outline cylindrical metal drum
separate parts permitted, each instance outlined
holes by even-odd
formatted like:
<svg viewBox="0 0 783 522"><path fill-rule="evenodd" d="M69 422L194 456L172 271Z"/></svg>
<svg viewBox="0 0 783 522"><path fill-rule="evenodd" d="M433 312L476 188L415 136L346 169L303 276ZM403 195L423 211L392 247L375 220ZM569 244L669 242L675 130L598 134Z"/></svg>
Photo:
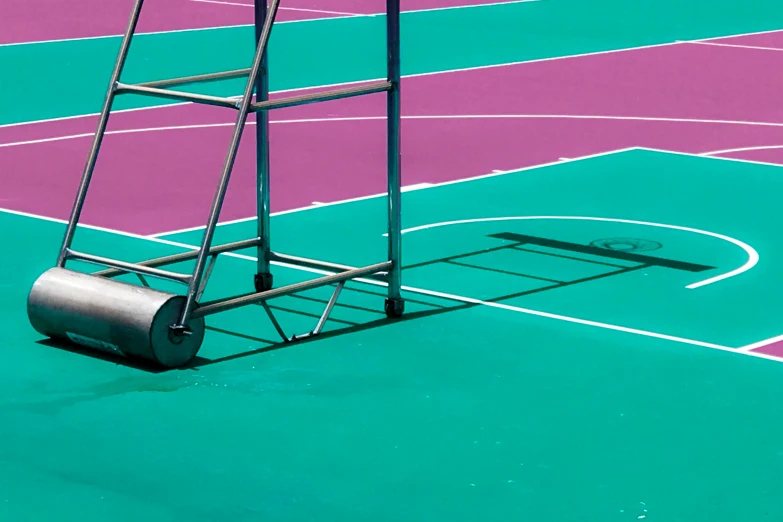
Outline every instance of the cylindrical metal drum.
<svg viewBox="0 0 783 522"><path fill-rule="evenodd" d="M165 367L181 367L195 357L203 341L205 327L203 318L193 319L190 323L191 334L177 338L170 335L170 326L177 323L186 297L58 267L44 272L35 282L28 297L28 317L33 327L40 333L49 337L64 339L85 347L135 358L146 359Z"/></svg>

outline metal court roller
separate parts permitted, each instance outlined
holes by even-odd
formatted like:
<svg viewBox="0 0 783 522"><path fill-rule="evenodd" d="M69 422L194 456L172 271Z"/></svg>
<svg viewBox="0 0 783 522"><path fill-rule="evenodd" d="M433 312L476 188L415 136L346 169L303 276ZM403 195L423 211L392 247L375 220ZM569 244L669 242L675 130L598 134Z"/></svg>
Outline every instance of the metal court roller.
<svg viewBox="0 0 783 522"><path fill-rule="evenodd" d="M41 334L117 355L147 360L165 367L179 367L191 361L198 352L204 337L204 318L193 319L187 324L191 335L175 336L169 327L177 322L186 297L56 267L43 273L34 284L28 297L27 310L31 325Z"/></svg>
<svg viewBox="0 0 783 522"><path fill-rule="evenodd" d="M401 292L400 68L400 0L386 0L387 79L357 86L269 100L267 61L267 46L281 0L258 0L254 1L256 49L251 68L135 84L123 84L120 79L144 1L136 0L121 45L56 264L37 278L28 296L27 311L31 326L42 335L122 357L143 359L167 368L182 367L193 360L205 339L205 316L259 302L285 343L320 334L347 280L369 277L384 282L388 290L384 308L387 317L400 317L405 310ZM199 249L140 262L127 262L73 250L72 244L116 95L133 94L225 107L237 111L237 120ZM384 92L387 98L387 143L388 255L385 261L358 268L282 254L270 251L269 110ZM254 238L216 246L211 245L245 125L251 113L256 117L257 234ZM200 301L219 254L255 247L258 259L252 292L205 302ZM267 304L268 300L324 286L336 287L314 329L302 335L287 336ZM241 77L248 78L242 98L225 98L166 89L174 86ZM271 265L275 262L315 269L325 276L274 289ZM187 287L182 295L152 289L146 276L177 282ZM105 267L103 271L88 274L65 267L71 259ZM187 274L167 270L160 267L195 259L194 272ZM118 281L113 277L130 273L138 275L141 285Z"/></svg>

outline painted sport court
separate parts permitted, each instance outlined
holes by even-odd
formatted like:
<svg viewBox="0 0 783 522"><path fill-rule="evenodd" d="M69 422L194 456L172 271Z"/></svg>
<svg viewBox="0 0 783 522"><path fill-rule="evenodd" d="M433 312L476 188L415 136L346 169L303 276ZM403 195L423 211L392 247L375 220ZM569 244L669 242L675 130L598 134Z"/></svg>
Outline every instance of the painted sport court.
<svg viewBox="0 0 783 522"><path fill-rule="evenodd" d="M586 41L532 45L506 34L519 59L499 58L490 34L517 24L577 23L562 14L575 6L546 1L406 13L402 24L433 35L457 33L473 20L492 21L470 56L402 54L410 69L403 83L403 206L406 316L390 322L382 314L383 287L349 282L324 337L283 347L258 306L212 316L200 359L192 369L159 373L47 345L27 324L24 302L33 280L53 263L97 118L89 110L106 88L98 57L113 55L104 48L121 29L128 9L111 11L112 21L71 27L55 38L92 38L44 43L35 31L13 37L0 54L12 66L84 47L72 80L91 84L94 93L26 111L5 100L0 138L2 237L19 255L3 256L3 397L0 401L0 516L10 520L48 520L63 513L85 520L458 520L735 521L776 520L783 512L774 482L782 467L781 376L780 236L777 225L783 145L780 101L783 29L767 26L769 14L725 13L673 32L649 23ZM184 251L197 245L230 134L231 115L220 109L172 104L114 112L76 242L78 250L134 261ZM288 109L272 113L273 249L357 267L384 256L384 100L382 95ZM216 242L253 237L254 189L252 126L243 141ZM311 76L271 53L279 91L375 78L351 56ZM252 252L220 256L204 298L244 291L255 273ZM163 12L148 31L239 25L241 6L193 4L193 26ZM289 334L311 329L329 293L326 289L273 302ZM282 35L373 30L376 15L281 24ZM158 79L167 57L137 55L133 71L144 79ZM211 30L148 36L174 48L179 38L215 38ZM283 283L314 275L277 265L274 274ZM215 30L238 45L248 41L245 27ZM239 94L241 82L209 85L207 93ZM367 15L383 8L353 13L348 1L328 4L329 10ZM290 12L287 17L318 18L315 12ZM595 17L618 7L602 2ZM302 8L327 10L323 1Z"/></svg>

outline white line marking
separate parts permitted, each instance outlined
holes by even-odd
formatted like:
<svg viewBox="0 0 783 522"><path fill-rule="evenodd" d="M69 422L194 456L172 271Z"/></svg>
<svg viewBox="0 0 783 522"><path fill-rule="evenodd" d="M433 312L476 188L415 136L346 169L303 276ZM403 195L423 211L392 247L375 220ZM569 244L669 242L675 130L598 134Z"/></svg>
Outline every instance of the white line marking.
<svg viewBox="0 0 783 522"><path fill-rule="evenodd" d="M727 149L720 150L701 153L700 155L704 156L708 156L725 154L738 152L753 151L760 150L783 149L783 145L771 145L767 146L757 146Z"/></svg>
<svg viewBox="0 0 783 522"><path fill-rule="evenodd" d="M4 124L0 125L0 129L56 122L95 117L99 116L101 113L91 113L78 115L58 117L39 120L25 121L21 122ZM112 110L111 115L124 113L142 111L187 105L192 102L179 102L169 104L153 106L148 106L126 109L122 109Z"/></svg>
<svg viewBox="0 0 783 522"><path fill-rule="evenodd" d="M719 124L776 127L783 127L783 122L761 122L729 120L694 119L632 116L583 115L551 114L449 114L447 115L403 115L402 120L438 120L503 119L559 119L625 121L638 121L680 123ZM198 124L106 131L105 135L182 130L222 127L234 127L234 121L224 123ZM272 124L292 124L315 123L348 122L386 121L386 116L357 116L349 117L310 118L271 121ZM93 132L0 144L0 148L54 142L95 136ZM255 125L254 121L248 121L246 125Z"/></svg>
<svg viewBox="0 0 783 522"><path fill-rule="evenodd" d="M441 227L448 226L484 222L531 220L574 220L621 223L670 229L710 236L734 244L746 252L748 259L743 265L733 270L708 279L687 285L686 289L693 289L705 286L736 276L753 268L759 262L759 255L751 246L737 239L717 233L689 227L651 222L625 219L582 216L512 216L508 217L475 218L427 224L402 230L403 234Z"/></svg>
<svg viewBox="0 0 783 522"><path fill-rule="evenodd" d="M357 16L368 16L363 14L313 9L298 8L286 7L279 7L278 10L283 11L310 12L314 13L344 16L348 17ZM220 0L189 0L193 2L216 4L233 6L237 6L253 8L254 4L231 2Z"/></svg>
<svg viewBox="0 0 783 522"><path fill-rule="evenodd" d="M779 168L783 165L778 163L763 162L759 161L719 156L709 156L701 154L670 150L653 148L640 146L637 146L636 149L675 155L679 155L691 157L695 157L719 161L727 161L748 164L767 166Z"/></svg>
<svg viewBox="0 0 783 522"><path fill-rule="evenodd" d="M192 2L204 3L224 5L235 6L249 7L251 8L255 6L252 4L231 2L215 0L189 0ZM282 8L278 8L279 11Z"/></svg>
<svg viewBox="0 0 783 522"><path fill-rule="evenodd" d="M736 350L726 346L648 331L567 316L531 309L484 301L467 297L408 286L402 286L404 291L478 305L573 323L633 334L735 353L741 353ZM127 237L154 242L188 250L198 250L198 246L155 238L142 236L103 228L80 224L79 227L92 229ZM0 208L1 212L62 224L66 224L65 220L57 219L9 210ZM330 272L283 263L273 262L272 264L321 275L330 274ZM256 262L255 257L232 253L227 253L219 255ZM387 283L366 279L356 279L357 282L385 287ZM746 355L781 361L783 359L747 351Z"/></svg>
<svg viewBox="0 0 783 522"><path fill-rule="evenodd" d="M411 186L421 188L430 188L478 180L513 173L521 172L563 164L559 161L525 167L517 170L505 171L496 170L489 174L485 174L443 182L428 184L423 183ZM346 199L320 205L315 205L286 210L270 214L276 216L307 211L326 206L331 206L377 198L387 196L386 192L382 193ZM571 161L577 161L594 158L635 150L635 148L625 148L593 154L572 159ZM153 234L148 237L159 237L197 231L205 229L205 225L178 230ZM257 216L252 216L218 223L217 227L237 224L246 222L256 220ZM406 191L404 187L402 191Z"/></svg>
<svg viewBox="0 0 783 522"><path fill-rule="evenodd" d="M698 39L690 40L683 40L689 42L706 42L714 40L725 39L737 38L747 36L751 36L769 34L783 32L783 29L774 29L772 30L768 30L753 32L731 35L714 37L710 37Z"/></svg>
<svg viewBox="0 0 783 522"><path fill-rule="evenodd" d="M606 329L666 340L737 353L734 349L725 346L664 334L594 321L556 314L498 303L484 301L467 297L403 286L403 289L411 292L454 300L474 304L526 314Z"/></svg>
<svg viewBox="0 0 783 522"><path fill-rule="evenodd" d="M765 50L772 51L783 52L783 48L774 48L770 47L754 46L733 44L729 44L706 41L677 41L680 43L686 43L700 45L715 46L719 47L740 48L746 49Z"/></svg>
<svg viewBox="0 0 783 522"><path fill-rule="evenodd" d="M403 119L416 120L461 119L564 119L587 120L634 121L711 124L746 125L754 126L783 127L783 122L763 122L739 120L706 119L690 118L677 118L637 116L589 115L565 114L442 114L438 115L408 115L402 116ZM357 116L353 117L311 118L288 120L279 120L272 123L284 123L288 124L301 123L336 122L347 122L385 120L386 116Z"/></svg>
<svg viewBox="0 0 783 522"><path fill-rule="evenodd" d="M419 183L413 185L403 186L401 189L402 192L409 192L423 189L428 188L435 186L431 183Z"/></svg>
<svg viewBox="0 0 783 522"><path fill-rule="evenodd" d="M402 14L475 8L497 6L509 4L532 3L541 0L511 0L491 3L473 4L437 8L418 9L402 11ZM121 34L107 35L32 41L14 42L0 44L0 48L5 47L79 41L113 38L122 38L122 33ZM239 24L234 25L166 30L135 33L134 38L146 35L173 34L190 32L252 27L254 24ZM329 21L347 18L385 16L385 12L360 15L338 16L282 21L276 22L276 25L285 24L303 23Z"/></svg>
<svg viewBox="0 0 783 522"><path fill-rule="evenodd" d="M333 11L314 9L301 8L287 7L281 7L278 9L297 12L306 12L324 14L344 16L348 17L363 16L376 16L372 14L368 15L359 13L352 13ZM201 0L193 0L196 1L203 1ZM253 7L252 5L249 7Z"/></svg>
<svg viewBox="0 0 783 522"><path fill-rule="evenodd" d="M744 346L738 349L738 351L743 352L749 351L761 348L766 346L772 344L783 341L783 335L779 335L777 336Z"/></svg>
<svg viewBox="0 0 783 522"><path fill-rule="evenodd" d="M608 50L520 61L436 71L421 73L402 75L402 78L407 78L465 72L493 68L507 67L532 63L596 56L600 55L678 45L681 43L676 41L664 43ZM306 90L353 85L368 82L385 80L384 78L369 79L303 87L274 91L270 94L293 92ZM0 129L10 127L43 123L98 116L99 112L86 114L20 122L0 125ZM192 104L191 102L181 102L112 111L112 114L142 110L160 109ZM736 34L725 36L710 37L715 39L724 38L731 38L778 32L783 30L775 30ZM158 34L156 33L139 33L143 34ZM480 4L484 5L497 5L495 4ZM693 41L706 41L706 39ZM504 3L514 3L512 2L500 2Z"/></svg>

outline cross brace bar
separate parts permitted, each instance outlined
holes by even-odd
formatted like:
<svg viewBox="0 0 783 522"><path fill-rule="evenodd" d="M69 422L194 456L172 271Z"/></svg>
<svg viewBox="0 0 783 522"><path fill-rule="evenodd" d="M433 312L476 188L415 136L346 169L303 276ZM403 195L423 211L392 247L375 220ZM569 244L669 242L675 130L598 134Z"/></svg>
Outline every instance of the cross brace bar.
<svg viewBox="0 0 783 522"><path fill-rule="evenodd" d="M329 101L388 91L393 88L393 83L386 81L361 86L327 91L260 102L251 105L251 111L256 112L302 105L318 102Z"/></svg>
<svg viewBox="0 0 783 522"><path fill-rule="evenodd" d="M256 292L240 296L213 301L201 304L194 311L191 317L198 318L233 309L247 305L267 301L271 299L301 292L361 277L390 269L392 264L389 260L382 263L354 269L291 285L261 292Z"/></svg>
<svg viewBox="0 0 783 522"><path fill-rule="evenodd" d="M138 83L136 86L161 88L194 83L200 83L230 79L248 76L250 72L250 68L245 68L236 70L221 72L203 74L177 78Z"/></svg>
<svg viewBox="0 0 783 522"><path fill-rule="evenodd" d="M241 102L240 100L230 98L182 92L145 86L125 84L118 82L115 87L115 93L117 95L130 93L145 96L184 101L224 107L238 109Z"/></svg>
<svg viewBox="0 0 783 522"><path fill-rule="evenodd" d="M199 250L196 249L192 251L153 259L133 264L133 267L158 267L194 259L199 255ZM254 247L259 244L259 239L254 238L216 246L209 249L208 255L216 255ZM94 273L93 275L105 277L112 277L120 275L129 270L115 269L111 269Z"/></svg>
<svg viewBox="0 0 783 522"><path fill-rule="evenodd" d="M361 86L327 91L264 101L251 104L250 111L257 112L348 98L369 94L389 91L393 86L389 81L383 81ZM238 109L241 103L239 99L181 92L158 88L157 85L166 85L165 80L146 84L139 84L131 85L118 82L115 88L115 94L131 94L177 100ZM205 80L196 80L196 76L188 78L182 78L183 83L189 83ZM212 79L216 75L204 75ZM154 83L156 87L149 85ZM183 81L190 79L190 82Z"/></svg>
<svg viewBox="0 0 783 522"><path fill-rule="evenodd" d="M83 253L68 249L66 255L66 259L83 261L88 263L111 267L123 271L144 275L148 275L164 279L176 281L182 283L189 284L191 277L189 274L181 274L152 267L149 265L130 263L90 254Z"/></svg>

